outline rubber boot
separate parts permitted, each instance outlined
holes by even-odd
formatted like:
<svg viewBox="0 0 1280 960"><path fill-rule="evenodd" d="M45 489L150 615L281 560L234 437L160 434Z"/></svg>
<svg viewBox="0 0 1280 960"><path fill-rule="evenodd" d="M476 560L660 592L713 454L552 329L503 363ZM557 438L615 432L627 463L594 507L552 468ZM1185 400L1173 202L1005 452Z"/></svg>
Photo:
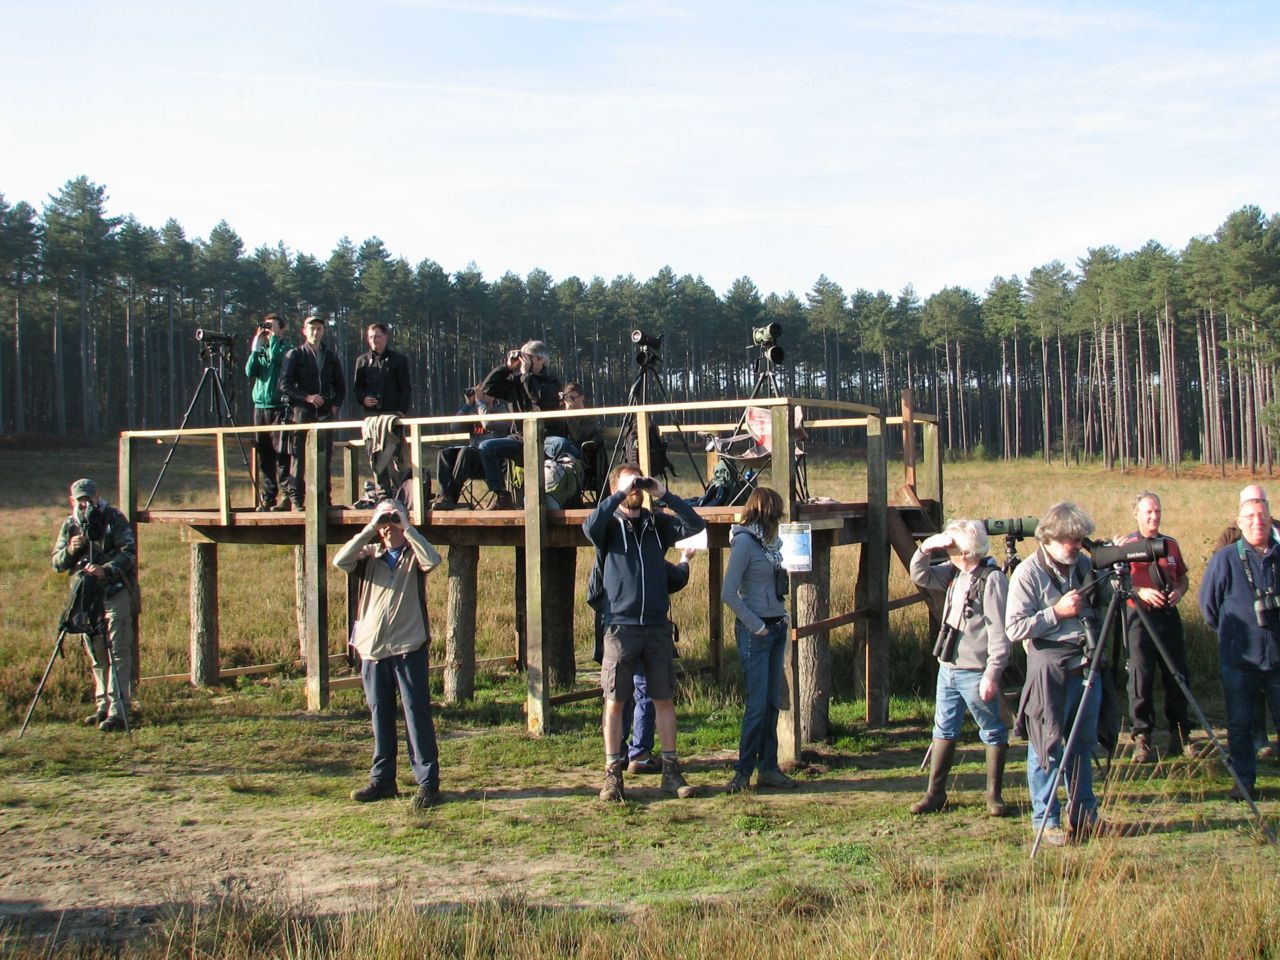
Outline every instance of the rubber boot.
<svg viewBox="0 0 1280 960"><path fill-rule="evenodd" d="M911 814L933 813L941 809L945 804L947 797L945 786L954 758L956 744L955 740L933 739L930 754L930 769L927 790L924 797L910 807Z"/></svg>
<svg viewBox="0 0 1280 960"><path fill-rule="evenodd" d="M1007 744L987 745L985 749L986 763L986 789L985 796L988 815L994 817L1004 817L1007 812L1007 807L1002 798L1002 782L1008 746Z"/></svg>

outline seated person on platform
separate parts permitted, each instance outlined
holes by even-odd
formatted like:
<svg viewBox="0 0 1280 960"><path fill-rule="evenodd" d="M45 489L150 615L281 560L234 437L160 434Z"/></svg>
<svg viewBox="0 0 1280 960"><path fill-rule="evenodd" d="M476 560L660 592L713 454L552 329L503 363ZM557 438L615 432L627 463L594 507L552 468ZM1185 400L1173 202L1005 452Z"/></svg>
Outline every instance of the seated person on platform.
<svg viewBox="0 0 1280 960"><path fill-rule="evenodd" d="M489 373L482 384L484 392L508 403L513 411L523 412L560 410L561 383L548 368L549 350L543 341L531 340L518 349L509 352L504 362ZM522 442L517 426L509 436L487 438L479 443L478 450L487 484L497 498L496 509L506 510L515 509L514 497L507 489L504 474L504 462L518 462L522 455ZM566 452L580 457L576 444L567 438L567 429L563 420L546 420L544 424L546 439L546 456L554 458Z"/></svg>
<svg viewBox="0 0 1280 960"><path fill-rule="evenodd" d="M459 498L463 484L470 479L478 479L484 476L478 446L486 439L509 436L512 424L510 420L482 421L458 423L456 432L470 431L472 435L468 445L446 447L438 454L437 473L442 491L431 503L431 510L452 510L460 507ZM504 414L508 409L505 403L486 394L481 386L467 389L472 393L473 409L468 415Z"/></svg>

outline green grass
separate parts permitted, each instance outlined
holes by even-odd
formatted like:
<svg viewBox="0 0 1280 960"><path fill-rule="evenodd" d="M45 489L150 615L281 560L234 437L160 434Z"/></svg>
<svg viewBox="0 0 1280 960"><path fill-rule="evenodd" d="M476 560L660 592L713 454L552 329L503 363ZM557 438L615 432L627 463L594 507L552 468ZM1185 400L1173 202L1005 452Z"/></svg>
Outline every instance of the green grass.
<svg viewBox="0 0 1280 960"><path fill-rule="evenodd" d="M8 886L0 900L84 904L83 913L31 915L22 931L0 923L0 957L45 955L41 933L69 938L48 956L109 956L122 945L151 956L723 957L972 956L1275 956L1280 947L1279 859L1226 796L1227 781L1215 760L1136 767L1120 759L1103 789L1104 812L1135 834L1026 860L1029 832L1022 748L1013 749L1005 793L1018 815L997 821L983 815L981 751L970 728L959 755L945 812L917 819L906 811L924 787L918 763L928 743L932 704L922 670L927 639L918 607L894 613L891 724L869 730L855 675L861 648L849 630L834 635L830 740L807 746L796 791L725 796L741 713L735 655L726 650L726 685L690 678L679 690L680 746L691 782L706 789L700 800L662 798L656 776L627 777L628 802L605 807L595 797L601 765L598 702L559 707L551 734L535 739L525 733L523 677L507 669L480 673L474 702L436 705L445 804L424 813L412 812L407 797L359 808L346 795L365 780L370 748L367 713L359 690L336 691L327 713L305 713L302 676L292 670L200 691L175 682L142 687L143 718L131 742L81 727L87 677L83 654L71 646L25 739L12 738L52 641L47 629L65 598L65 580L46 570L65 477L112 474L110 449L91 448L0 458L0 486L11 531L0 552L0 710L9 728L0 744L0 837ZM1008 516L1038 512L1047 491L1075 496L1109 533L1123 528L1130 489L1155 484L1196 573L1239 484L1211 477L1130 477L1032 464L961 464L947 468L949 514ZM244 662L284 661L296 651L289 550L227 549L221 570L223 652ZM186 547L172 530L144 528L143 673L177 673L186 668ZM480 656L510 651L509 550L483 559ZM1210 716L1221 717L1211 638L1186 604L1194 683ZM706 657L704 601L696 584L678 598L684 664L695 666ZM841 550L833 569L833 612L851 605L857 551ZM172 495L181 501L205 481L196 453L175 468ZM819 462L810 480L856 490L861 478ZM1280 766L1262 765L1260 784L1272 798L1280 791ZM432 584L431 609L442 616L441 582ZM57 885L73 876L74 901ZM898 572L892 592L909 590Z"/></svg>

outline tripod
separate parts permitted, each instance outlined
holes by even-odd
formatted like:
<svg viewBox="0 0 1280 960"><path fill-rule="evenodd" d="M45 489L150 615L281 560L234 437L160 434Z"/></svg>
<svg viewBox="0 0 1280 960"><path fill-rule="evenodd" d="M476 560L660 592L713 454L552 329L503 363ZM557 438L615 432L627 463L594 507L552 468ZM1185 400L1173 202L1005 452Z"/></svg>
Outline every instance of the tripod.
<svg viewBox="0 0 1280 960"><path fill-rule="evenodd" d="M184 430L207 384L209 391L209 407L219 427L226 425L237 427L223 384L222 367L225 359L233 362L234 356L229 345L225 348L229 355L224 358L222 344L205 339L202 343L201 358L204 366L202 375L183 415L178 430ZM161 468L143 509L149 509L163 479L172 457L181 439L179 432L170 444ZM240 435L235 434L243 465L249 473L250 484L254 482L247 453Z"/></svg>
<svg viewBox="0 0 1280 960"><path fill-rule="evenodd" d="M1194 710L1212 745L1230 773L1238 791L1248 805L1261 830L1264 825L1262 815L1250 794L1244 787L1226 751L1191 691L1184 672L1180 670L1147 612L1133 590L1128 563L1119 563L1112 567L1109 575L1113 593L1104 617L1100 635L1095 633L1090 619L1082 619L1086 632L1089 669L1077 711L1045 802L1050 803L1057 792L1068 758L1073 758L1079 737L1085 702L1097 682L1101 659L1099 645L1109 635L1114 620L1125 601L1133 601L1133 608L1188 703ZM1034 860L1048 822L1047 809L1046 814L1037 830L1030 854ZM1072 822L1074 797L1068 796L1068 822ZM1264 832L1270 842L1275 845L1275 839Z"/></svg>
<svg viewBox="0 0 1280 960"><path fill-rule="evenodd" d="M657 369L661 364L661 357L656 348L642 347L636 358L640 368L629 389L626 405L630 407L644 406L649 403L651 389L658 402L669 403L670 399L667 390L657 374ZM633 410L625 415L600 488L600 497L607 495L608 477L614 467L620 460L626 438L630 430L637 428L637 417ZM686 438L680 418L673 413L671 418L679 428L677 434L700 485L705 489L706 482Z"/></svg>
<svg viewBox="0 0 1280 960"><path fill-rule="evenodd" d="M774 358L775 353L781 356L781 349L775 346L760 345L753 364L757 375L753 389L747 400L754 400L762 396L777 398L783 396L778 384L777 375L778 364ZM796 468L795 475L796 495L798 500L806 502L810 499L807 482L807 458L797 439L793 451L787 451L786 455L794 456ZM733 433L741 433L745 428L749 411L745 408Z"/></svg>
<svg viewBox="0 0 1280 960"><path fill-rule="evenodd" d="M67 633L83 633L91 644L94 637L101 639L106 650L108 659L108 684L114 681L117 700L121 705L121 714L127 735L131 739L127 705L119 698L120 680L112 648L106 633L100 593L96 600L86 595L92 590L101 588L87 582L91 578L82 572L72 589L67 605L60 618L58 634L53 649L25 716L17 739L23 737L57 658L65 657L64 643Z"/></svg>

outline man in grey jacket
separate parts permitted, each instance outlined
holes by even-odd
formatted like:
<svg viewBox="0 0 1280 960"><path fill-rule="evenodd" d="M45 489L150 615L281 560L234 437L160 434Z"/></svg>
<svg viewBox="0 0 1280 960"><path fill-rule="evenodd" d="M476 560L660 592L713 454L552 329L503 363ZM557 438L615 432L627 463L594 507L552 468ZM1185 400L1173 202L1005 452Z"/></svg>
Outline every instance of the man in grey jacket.
<svg viewBox="0 0 1280 960"><path fill-rule="evenodd" d="M1093 791L1091 757L1097 738L1102 692L1100 683L1087 690L1083 680L1091 656L1102 656L1102 650L1089 650L1088 633L1101 621L1094 600L1102 590L1092 584L1092 562L1081 553L1083 542L1094 530L1093 521L1074 503L1061 501L1044 512L1034 533L1040 548L1019 566L1010 581L1005 623L1009 640L1023 643L1027 654L1027 674L1014 731L1028 740L1027 781L1032 804L1033 831L1047 819L1044 841L1059 847L1067 842L1070 832L1087 833L1097 820L1097 801ZM1070 802L1067 830L1063 829L1058 796L1049 794L1060 763ZM1065 743L1079 713L1081 730L1071 756L1064 756Z"/></svg>
<svg viewBox="0 0 1280 960"><path fill-rule="evenodd" d="M1008 733L1000 712L999 681L1009 656L1010 643L1005 633L1006 576L988 559L989 538L981 521L962 519L951 521L942 532L923 540L910 561L910 574L915 585L946 592L940 633L934 651L939 663L927 794L909 809L916 814L937 812L946 804L946 781L953 762L966 708L978 725L986 756L986 805L990 816L1003 816L1007 810L1002 799L1002 780L1008 746ZM931 551L945 551L949 561L931 566L929 557Z"/></svg>
<svg viewBox="0 0 1280 960"><path fill-rule="evenodd" d="M396 771L396 693L398 688L403 707L410 764L419 787L412 804L419 810L439 802L438 752L429 697L428 674L429 622L427 612L426 575L442 561L437 551L410 522L403 504L385 499L377 505L370 523L343 545L334 558L334 565L343 572L356 574L359 586L353 644L361 659L361 675L374 731L374 755L368 785L351 793L356 802L368 802L397 796Z"/></svg>

